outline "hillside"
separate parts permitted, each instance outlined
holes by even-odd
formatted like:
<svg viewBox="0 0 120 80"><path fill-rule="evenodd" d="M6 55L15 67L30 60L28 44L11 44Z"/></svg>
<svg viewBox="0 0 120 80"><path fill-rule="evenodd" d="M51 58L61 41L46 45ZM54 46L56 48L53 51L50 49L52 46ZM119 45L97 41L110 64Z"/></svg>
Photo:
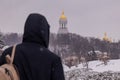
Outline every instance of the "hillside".
<svg viewBox="0 0 120 80"><path fill-rule="evenodd" d="M94 51L98 50L102 52L107 52L110 56L111 59L119 59L120 57L120 41L118 42L112 42L112 43L101 40L97 38L91 37L85 37L74 33L70 33L66 35L62 35L58 36L57 34L53 33L51 33L50 36L50 41L49 39L50 44L49 45L49 49L53 52L59 55L59 54L64 53L66 53L61 57L65 57L64 58L68 56L74 55L75 56L82 57L80 56L85 56L87 59L88 57L87 55L89 51ZM3 34L2 39L4 43L5 46L8 46L9 44L9 46L14 44L21 43L22 41L22 34L13 33L9 33L7 34ZM67 48L62 49L64 50L58 50L57 47L58 45L59 47L59 49L60 49L63 44L64 44L65 47L67 44ZM97 58L95 57L90 60L94 60Z"/></svg>
<svg viewBox="0 0 120 80"><path fill-rule="evenodd" d="M93 52L97 50L103 52L107 52L109 54L111 59L119 59L120 57L120 42L108 42L97 38L91 37L86 37L72 33L67 34L63 35L59 35L52 33L50 36L50 49L51 47L54 49L51 49L53 52L59 55L59 53L63 53L63 56L60 57L64 57L64 58L68 56L74 55L75 56L81 57L82 56L87 57L85 58L92 60L96 60L96 59L95 55L92 56L95 56L91 59L88 57L88 53L89 51L93 51ZM62 50L63 45L64 47Z"/></svg>

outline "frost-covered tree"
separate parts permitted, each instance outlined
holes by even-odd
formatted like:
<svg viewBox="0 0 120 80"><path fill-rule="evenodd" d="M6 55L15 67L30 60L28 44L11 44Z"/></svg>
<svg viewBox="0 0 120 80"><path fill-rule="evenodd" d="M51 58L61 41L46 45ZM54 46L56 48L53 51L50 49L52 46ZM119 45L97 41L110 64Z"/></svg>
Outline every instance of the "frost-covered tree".
<svg viewBox="0 0 120 80"><path fill-rule="evenodd" d="M4 45L4 43L2 37L3 39L3 35L1 31L0 33L0 50Z"/></svg>
<svg viewBox="0 0 120 80"><path fill-rule="evenodd" d="M108 62L110 58L107 52L103 52L105 53L100 54L98 58L100 58L98 59L104 63L104 65L107 65L107 61Z"/></svg>

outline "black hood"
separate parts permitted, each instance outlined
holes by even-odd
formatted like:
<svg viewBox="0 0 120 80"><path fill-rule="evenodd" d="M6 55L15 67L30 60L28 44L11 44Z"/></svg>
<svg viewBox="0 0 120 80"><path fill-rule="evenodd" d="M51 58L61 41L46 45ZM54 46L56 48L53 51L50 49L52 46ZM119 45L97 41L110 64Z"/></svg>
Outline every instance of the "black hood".
<svg viewBox="0 0 120 80"><path fill-rule="evenodd" d="M39 14L33 13L34 14L30 14L27 19L25 25L24 29L23 42L27 42L36 43L41 45L47 48L48 48L49 40L49 25L45 17L44 16Z"/></svg>

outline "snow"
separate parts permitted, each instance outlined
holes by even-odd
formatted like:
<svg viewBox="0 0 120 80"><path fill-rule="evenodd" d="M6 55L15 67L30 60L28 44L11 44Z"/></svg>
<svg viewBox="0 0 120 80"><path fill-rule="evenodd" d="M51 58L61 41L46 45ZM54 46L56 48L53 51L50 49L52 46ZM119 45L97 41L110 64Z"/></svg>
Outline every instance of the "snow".
<svg viewBox="0 0 120 80"><path fill-rule="evenodd" d="M115 59L117 60L109 60L108 64L106 65L103 64L103 62L97 60L95 61L90 61L88 65L89 65L89 68L88 69L84 66L81 64L78 65L78 67L73 66L70 68L69 68L65 65L63 65L64 70L65 74L65 80L120 80L120 59Z"/></svg>
<svg viewBox="0 0 120 80"><path fill-rule="evenodd" d="M63 63L63 68L65 72L70 70L70 68L64 64Z"/></svg>
<svg viewBox="0 0 120 80"><path fill-rule="evenodd" d="M107 65L102 64L100 61L95 61L90 63L90 67L91 69L92 67L93 71L101 72L108 71L112 71L116 72L120 71L120 59L118 60L110 60Z"/></svg>
<svg viewBox="0 0 120 80"><path fill-rule="evenodd" d="M117 60L109 60L109 61L106 66L105 64L104 66L103 62L102 62L98 60L94 61L90 61L88 64L89 66L88 67L93 71L100 72L111 71L116 72L120 72L120 59L115 59ZM81 64L79 64L78 67L74 66L73 66L70 68L69 69L66 65L62 66L64 67L64 71L68 71L72 70L86 68Z"/></svg>

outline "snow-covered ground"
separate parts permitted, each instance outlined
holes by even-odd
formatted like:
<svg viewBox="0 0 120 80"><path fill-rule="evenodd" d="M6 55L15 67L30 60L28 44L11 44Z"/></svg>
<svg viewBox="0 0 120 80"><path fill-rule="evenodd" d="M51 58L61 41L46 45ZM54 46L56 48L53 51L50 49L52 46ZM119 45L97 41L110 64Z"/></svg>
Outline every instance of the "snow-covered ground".
<svg viewBox="0 0 120 80"><path fill-rule="evenodd" d="M120 59L115 59L117 60L109 60L108 64L106 65L103 64L103 62L97 60L95 61L90 61L88 64L88 66L92 71L101 72L109 71L120 72ZM73 66L70 68L69 68L65 65L63 65L64 69L64 71L68 71L77 69L86 68L82 66L84 65L80 64L79 63L78 67Z"/></svg>
<svg viewBox="0 0 120 80"><path fill-rule="evenodd" d="M65 73L65 79L68 80L120 80L120 59L115 59L117 60L110 60L107 65L104 65L103 62L99 61L90 61L88 65L89 65L89 68L88 69L82 66L84 65L80 64L79 63L78 67L73 66L70 68L69 68L65 65L63 65Z"/></svg>

